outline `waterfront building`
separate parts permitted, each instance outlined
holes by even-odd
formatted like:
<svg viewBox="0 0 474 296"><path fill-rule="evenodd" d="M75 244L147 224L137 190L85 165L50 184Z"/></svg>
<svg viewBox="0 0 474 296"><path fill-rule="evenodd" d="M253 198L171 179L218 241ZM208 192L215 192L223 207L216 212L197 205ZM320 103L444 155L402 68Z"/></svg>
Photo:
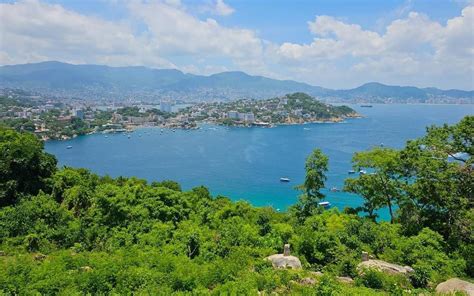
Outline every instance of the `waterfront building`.
<svg viewBox="0 0 474 296"><path fill-rule="evenodd" d="M168 102L161 102L160 105L160 111L164 112L171 113L172 111L173 104Z"/></svg>
<svg viewBox="0 0 474 296"><path fill-rule="evenodd" d="M227 118L232 119L236 119L236 120L240 119L239 117L239 113L236 111L231 111L227 112Z"/></svg>

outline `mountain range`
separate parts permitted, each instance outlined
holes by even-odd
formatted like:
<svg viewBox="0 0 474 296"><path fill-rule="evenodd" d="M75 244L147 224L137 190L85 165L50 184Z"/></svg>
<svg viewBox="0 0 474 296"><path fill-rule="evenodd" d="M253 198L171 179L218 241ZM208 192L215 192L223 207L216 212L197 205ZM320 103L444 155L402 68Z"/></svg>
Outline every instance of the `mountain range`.
<svg viewBox="0 0 474 296"><path fill-rule="evenodd" d="M76 65L52 61L38 63L0 66L0 88L16 88L60 96L76 97L87 99L122 99L131 98L149 100L170 99L200 101L208 101L231 100L241 98L268 98L294 92L304 92L323 100L335 102L397 102L402 103L415 102L474 103L474 91L455 90L443 90L435 88L421 88L409 86L392 86L374 82L368 83L353 89L334 90L290 80L278 80L260 76L252 76L240 71L224 72L207 76L189 74L173 69L153 69L141 66L127 67L112 67L100 65Z"/></svg>

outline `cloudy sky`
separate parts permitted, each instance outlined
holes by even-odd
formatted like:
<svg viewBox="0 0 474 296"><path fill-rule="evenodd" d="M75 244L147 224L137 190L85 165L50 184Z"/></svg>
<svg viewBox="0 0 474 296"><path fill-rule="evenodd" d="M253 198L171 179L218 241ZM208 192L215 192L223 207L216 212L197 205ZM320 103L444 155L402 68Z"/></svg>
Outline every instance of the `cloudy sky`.
<svg viewBox="0 0 474 296"><path fill-rule="evenodd" d="M54 60L78 64L102 64L114 66L141 65L156 68L176 68L186 72L206 75L223 71L240 70L252 74L282 79L291 79L331 88L348 88L372 81L393 84L474 90L474 1L465 0L383 0L304 0L192 0L65 0L61 1L43 0L0 1L0 65Z"/></svg>

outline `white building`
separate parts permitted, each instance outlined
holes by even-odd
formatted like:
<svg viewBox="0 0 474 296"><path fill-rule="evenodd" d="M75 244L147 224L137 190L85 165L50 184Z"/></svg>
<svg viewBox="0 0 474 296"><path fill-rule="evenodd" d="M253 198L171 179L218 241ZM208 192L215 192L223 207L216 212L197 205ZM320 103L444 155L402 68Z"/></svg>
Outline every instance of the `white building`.
<svg viewBox="0 0 474 296"><path fill-rule="evenodd" d="M172 111L173 104L168 102L161 102L160 105L160 111L165 112L171 113Z"/></svg>
<svg viewBox="0 0 474 296"><path fill-rule="evenodd" d="M230 111L228 112L227 113L227 118L232 119L239 119L239 113L235 111Z"/></svg>

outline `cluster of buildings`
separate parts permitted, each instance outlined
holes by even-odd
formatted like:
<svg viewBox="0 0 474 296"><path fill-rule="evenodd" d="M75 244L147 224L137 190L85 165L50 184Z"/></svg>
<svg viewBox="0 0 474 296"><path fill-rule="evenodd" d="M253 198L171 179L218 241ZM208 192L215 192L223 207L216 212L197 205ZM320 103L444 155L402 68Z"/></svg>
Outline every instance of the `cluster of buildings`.
<svg viewBox="0 0 474 296"><path fill-rule="evenodd" d="M250 112L242 113L235 111L228 111L226 115L228 119L236 120L241 121L245 123L254 123L255 121L255 117L254 113Z"/></svg>

